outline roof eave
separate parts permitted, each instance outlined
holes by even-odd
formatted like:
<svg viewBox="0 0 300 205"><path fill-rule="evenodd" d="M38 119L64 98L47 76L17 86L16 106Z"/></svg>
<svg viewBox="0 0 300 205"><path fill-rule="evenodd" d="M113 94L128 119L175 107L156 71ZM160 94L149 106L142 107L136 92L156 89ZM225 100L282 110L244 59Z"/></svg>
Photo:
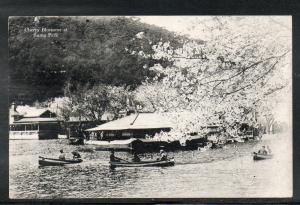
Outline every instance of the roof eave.
<svg viewBox="0 0 300 205"><path fill-rule="evenodd" d="M172 129L172 127L169 127L165 126L167 127L163 127L147 128L122 128L106 129L93 129L93 128L85 130L86 131L114 131L129 130L142 130L157 129Z"/></svg>

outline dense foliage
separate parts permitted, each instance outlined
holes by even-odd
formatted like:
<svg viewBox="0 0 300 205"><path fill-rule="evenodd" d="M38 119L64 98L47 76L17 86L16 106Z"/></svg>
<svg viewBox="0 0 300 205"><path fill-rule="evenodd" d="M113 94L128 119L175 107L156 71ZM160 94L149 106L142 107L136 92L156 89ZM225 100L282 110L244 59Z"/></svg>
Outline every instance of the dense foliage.
<svg viewBox="0 0 300 205"><path fill-rule="evenodd" d="M153 54L152 45L157 43L162 40L171 42L172 46L177 47L183 42L184 38L176 36L172 32L153 26L141 23L137 18L113 17L13 17L9 19L9 50L11 101L16 99L14 97L23 92L30 97L29 101L42 100L63 95L64 86L69 83L70 89L75 91L78 85L84 86L88 83L91 87L96 84L106 84L118 86L129 86L132 90L143 81L147 76L151 78L155 74L148 68L157 63L167 66L169 62L162 59L143 58L133 51L138 50L142 53L147 54ZM37 32L35 36L29 29L43 29L62 29L62 31L57 33L58 37L36 37L40 34L47 34L47 32Z"/></svg>

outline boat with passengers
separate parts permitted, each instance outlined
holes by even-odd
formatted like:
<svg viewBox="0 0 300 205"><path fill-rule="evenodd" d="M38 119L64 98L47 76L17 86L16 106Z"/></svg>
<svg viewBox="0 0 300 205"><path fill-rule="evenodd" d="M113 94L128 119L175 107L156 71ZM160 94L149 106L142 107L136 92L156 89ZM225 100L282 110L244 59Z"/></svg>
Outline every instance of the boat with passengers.
<svg viewBox="0 0 300 205"><path fill-rule="evenodd" d="M39 161L38 161L40 166L61 166L71 164L77 164L82 162L83 160L79 158L77 159L63 159L51 158L39 156Z"/></svg>
<svg viewBox="0 0 300 205"><path fill-rule="evenodd" d="M175 164L175 160L172 158L169 159L167 156L166 152L164 150L160 150L160 155L161 157L156 160L151 160L143 161L138 157L137 153L133 153L133 157L132 161L129 161L115 156L114 154L114 150L111 150L110 160L109 163L111 168L122 167L165 167L174 166Z"/></svg>

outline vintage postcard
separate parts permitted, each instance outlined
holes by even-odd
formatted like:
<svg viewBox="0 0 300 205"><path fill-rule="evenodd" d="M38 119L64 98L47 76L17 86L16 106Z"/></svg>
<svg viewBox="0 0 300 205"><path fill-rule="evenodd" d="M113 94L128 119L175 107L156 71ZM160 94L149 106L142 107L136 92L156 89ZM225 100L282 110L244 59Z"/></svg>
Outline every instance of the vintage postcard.
<svg viewBox="0 0 300 205"><path fill-rule="evenodd" d="M10 105L9 156L9 198L14 199L114 198L272 198L293 197L292 153L292 16L10 16L9 21L9 101Z"/></svg>

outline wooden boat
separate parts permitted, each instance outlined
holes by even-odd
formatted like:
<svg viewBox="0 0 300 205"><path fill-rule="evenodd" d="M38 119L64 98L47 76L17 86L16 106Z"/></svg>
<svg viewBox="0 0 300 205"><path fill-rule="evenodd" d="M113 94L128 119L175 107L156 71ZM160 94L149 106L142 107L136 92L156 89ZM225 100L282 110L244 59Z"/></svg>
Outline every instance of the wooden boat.
<svg viewBox="0 0 300 205"><path fill-rule="evenodd" d="M110 166L111 168L120 167L150 167L154 166L159 167L163 167L174 166L175 164L174 158L169 160L159 161L150 161L132 162L127 161L125 162L118 161L112 162L110 162Z"/></svg>
<svg viewBox="0 0 300 205"><path fill-rule="evenodd" d="M253 154L253 160L259 160L270 159L274 156L271 154L259 154L255 152Z"/></svg>
<svg viewBox="0 0 300 205"><path fill-rule="evenodd" d="M82 161L82 159L67 159L63 160L52 158L50 158L39 156L39 165L42 166L61 166L69 164L74 164L81 163Z"/></svg>

